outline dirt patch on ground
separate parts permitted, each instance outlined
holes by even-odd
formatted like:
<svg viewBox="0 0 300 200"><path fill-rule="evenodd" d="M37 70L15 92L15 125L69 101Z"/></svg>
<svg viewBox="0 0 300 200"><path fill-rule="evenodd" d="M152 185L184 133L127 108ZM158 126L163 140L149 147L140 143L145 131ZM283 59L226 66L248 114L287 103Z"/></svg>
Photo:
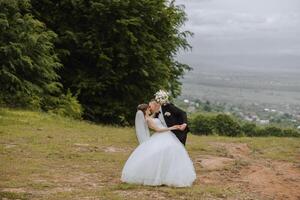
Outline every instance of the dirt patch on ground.
<svg viewBox="0 0 300 200"><path fill-rule="evenodd" d="M18 146L15 144L4 144L4 148L7 149L14 148Z"/></svg>
<svg viewBox="0 0 300 200"><path fill-rule="evenodd" d="M127 148L123 148L110 146L111 147L107 147L103 148L103 151L109 153L115 153L124 152L128 152L131 150Z"/></svg>
<svg viewBox="0 0 300 200"><path fill-rule="evenodd" d="M224 154L227 156L234 158L247 158L249 155L251 151L247 144L243 143L228 143L214 142L209 144L211 145L218 148L220 152L221 151L224 150Z"/></svg>
<svg viewBox="0 0 300 200"><path fill-rule="evenodd" d="M16 194L25 194L30 196L29 200L30 199L43 199L43 197L61 193L66 193L77 192L83 190L84 188L90 190L96 190L100 188L104 188L106 185L101 174L97 173L72 172L71 171L63 173L63 172L58 173L58 170L52 169L49 174L52 174L43 179L39 175L34 175L30 177L30 181L33 187L6 188L0 188L0 192L6 192ZM0 200L1 200L1 193L0 195ZM95 197L90 199L96 199Z"/></svg>
<svg viewBox="0 0 300 200"><path fill-rule="evenodd" d="M89 144L80 143L76 143L74 144L73 145L73 146L77 152L89 152L100 151L100 150L97 146L93 146Z"/></svg>
<svg viewBox="0 0 300 200"><path fill-rule="evenodd" d="M124 199L136 199L138 200L142 199L153 200L151 199L163 200L168 199L167 195L163 192L159 191L139 190L128 190L126 191L122 190L118 190L120 191L115 191Z"/></svg>
<svg viewBox="0 0 300 200"><path fill-rule="evenodd" d="M76 151L81 152L98 152L113 153L117 153L130 152L131 150L132 149L126 148L124 148L112 146L104 147L94 146L89 144L79 143L78 143L73 144L73 145Z"/></svg>
<svg viewBox="0 0 300 200"><path fill-rule="evenodd" d="M203 156L198 156L195 160L195 162L200 164L203 169L208 170L220 170L228 166L233 164L234 163L234 159L223 157L212 156L206 155L201 155Z"/></svg>
<svg viewBox="0 0 300 200"><path fill-rule="evenodd" d="M247 193L251 190L251 194L256 194L256 198L262 199L291 200L300 200L300 169L299 165L293 163L277 161L259 159L251 158L250 149L247 144L237 143L216 143L218 142L209 144L224 151L224 157L216 157L205 155L200 155L194 159L195 165L199 164L198 168L200 167L199 174L200 184L222 184L232 188L237 188Z"/></svg>
<svg viewBox="0 0 300 200"><path fill-rule="evenodd" d="M26 189L24 188L5 188L0 190L3 192L7 192L16 193L26 193Z"/></svg>
<svg viewBox="0 0 300 200"><path fill-rule="evenodd" d="M261 162L257 162L256 164L253 164L247 168L242 170L241 173L242 174L241 179L247 182L254 190L271 199L300 199L300 170L292 164L290 163L275 162L271 162L267 163L267 165Z"/></svg>

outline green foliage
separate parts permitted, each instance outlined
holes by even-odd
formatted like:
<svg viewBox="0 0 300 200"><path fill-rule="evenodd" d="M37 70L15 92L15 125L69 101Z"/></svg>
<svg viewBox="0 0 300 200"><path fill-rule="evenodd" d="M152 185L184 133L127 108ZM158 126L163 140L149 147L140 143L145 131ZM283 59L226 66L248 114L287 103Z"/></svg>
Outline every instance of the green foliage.
<svg viewBox="0 0 300 200"><path fill-rule="evenodd" d="M191 132L195 134L204 135L209 135L215 133L219 135L232 136L241 136L243 133L240 124L232 117L228 115L224 114L211 114L199 113L193 116L192 116L190 120L190 124Z"/></svg>
<svg viewBox="0 0 300 200"><path fill-rule="evenodd" d="M283 131L283 135L281 136L288 137L300 137L300 132L294 129L284 129Z"/></svg>
<svg viewBox="0 0 300 200"><path fill-rule="evenodd" d="M300 137L300 132L294 129L286 129L274 126L268 126L266 127L258 128L255 135L253 136L269 136L286 137Z"/></svg>
<svg viewBox="0 0 300 200"><path fill-rule="evenodd" d="M213 134L214 128L214 121L215 121L213 116L210 116L202 114L198 114L191 118L190 122L190 126L191 132L192 132L199 135L209 135Z"/></svg>
<svg viewBox="0 0 300 200"><path fill-rule="evenodd" d="M82 115L83 110L82 107L78 101L76 97L72 96L71 92L69 90L66 95L65 93L58 98L56 97L51 97L44 100L42 104L43 109L62 116L65 116L77 119L80 119Z"/></svg>
<svg viewBox="0 0 300 200"><path fill-rule="evenodd" d="M32 10L35 16L59 35L56 41L56 48L65 67L60 72L64 88L70 88L73 94L78 94L78 98L84 109L84 117L91 120L112 123L125 124L134 118L134 111L137 104L148 101L157 90L163 88L172 92L173 97L180 93L180 78L189 67L178 62L174 58L176 53L180 48L185 49L189 48L186 38L191 34L187 32L181 32L180 28L186 19L184 11L172 2L164 0L93 0L89 1L83 0L63 0L59 1L45 0L32 0Z"/></svg>
<svg viewBox="0 0 300 200"><path fill-rule="evenodd" d="M257 135L255 136L282 136L283 134L282 129L277 127L271 126L266 126L268 127L261 128L257 130Z"/></svg>
<svg viewBox="0 0 300 200"><path fill-rule="evenodd" d="M241 128L238 122L234 120L231 116L224 114L218 114L215 119L215 127L216 131L219 135L232 136L237 136L241 134L242 133Z"/></svg>
<svg viewBox="0 0 300 200"><path fill-rule="evenodd" d="M256 124L252 123L246 123L242 125L241 128L242 132L247 136L256 136L257 128Z"/></svg>
<svg viewBox="0 0 300 200"><path fill-rule="evenodd" d="M261 137L272 136L279 137L300 137L300 132L295 129L287 129L279 127L273 126L258 126L254 123L242 123L236 120L231 116L224 114L199 113L191 116L189 123L190 129L193 134L200 135L210 135L215 134L229 136L238 136Z"/></svg>
<svg viewBox="0 0 300 200"><path fill-rule="evenodd" d="M205 101L207 102L204 104L203 110L207 112L211 112L212 110L211 106L209 101Z"/></svg>
<svg viewBox="0 0 300 200"><path fill-rule="evenodd" d="M56 35L53 31L49 31L44 24L33 17L30 13L30 1L26 0L1 0L0 3L0 98L2 103L6 105L34 108L34 109L39 108L41 103L44 98L48 98L52 94L56 94L60 92L61 85L58 81L59 77L56 72L61 66L57 56L54 51L54 46L52 42L56 37Z"/></svg>

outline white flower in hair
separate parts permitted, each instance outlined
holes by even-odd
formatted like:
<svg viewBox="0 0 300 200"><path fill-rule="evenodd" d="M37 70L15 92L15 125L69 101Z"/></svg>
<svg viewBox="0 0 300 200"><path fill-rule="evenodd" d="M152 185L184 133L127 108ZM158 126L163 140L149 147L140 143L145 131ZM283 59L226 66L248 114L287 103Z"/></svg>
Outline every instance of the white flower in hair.
<svg viewBox="0 0 300 200"><path fill-rule="evenodd" d="M168 103L169 96L167 92L163 90L159 90L159 91L155 93L155 98L156 102L160 103L158 104L163 104Z"/></svg>

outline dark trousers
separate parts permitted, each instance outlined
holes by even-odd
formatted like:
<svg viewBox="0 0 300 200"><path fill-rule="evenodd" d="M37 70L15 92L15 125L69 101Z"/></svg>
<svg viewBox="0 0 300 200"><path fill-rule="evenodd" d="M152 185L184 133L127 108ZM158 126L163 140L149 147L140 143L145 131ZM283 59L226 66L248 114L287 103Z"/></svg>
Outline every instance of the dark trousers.
<svg viewBox="0 0 300 200"><path fill-rule="evenodd" d="M181 143L185 146L187 137L187 133L181 133L183 132L179 133L174 133Z"/></svg>

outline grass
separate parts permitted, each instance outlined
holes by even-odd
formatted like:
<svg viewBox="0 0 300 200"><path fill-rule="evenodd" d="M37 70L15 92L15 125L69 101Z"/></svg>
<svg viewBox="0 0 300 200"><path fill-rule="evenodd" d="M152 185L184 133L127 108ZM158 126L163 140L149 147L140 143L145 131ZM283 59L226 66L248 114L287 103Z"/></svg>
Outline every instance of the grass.
<svg viewBox="0 0 300 200"><path fill-rule="evenodd" d="M212 199L232 197L241 195L241 191L218 184L201 184L201 180L197 180L193 187L189 188L151 187L125 184L119 181L122 168L131 151L138 145L133 128L126 128L98 125L89 122L74 120L44 113L1 108L0 113L0 199L119 199L153 199L161 197L169 199ZM227 155L225 150L208 144L214 142L237 143L247 143L251 149L251 154L257 158L297 162L299 158L300 140L295 138L236 138L209 136L204 137L189 135L187 149L193 159L200 155ZM241 166L246 165L243 161L238 161L237 165ZM201 173L201 169L196 165L197 173Z"/></svg>

